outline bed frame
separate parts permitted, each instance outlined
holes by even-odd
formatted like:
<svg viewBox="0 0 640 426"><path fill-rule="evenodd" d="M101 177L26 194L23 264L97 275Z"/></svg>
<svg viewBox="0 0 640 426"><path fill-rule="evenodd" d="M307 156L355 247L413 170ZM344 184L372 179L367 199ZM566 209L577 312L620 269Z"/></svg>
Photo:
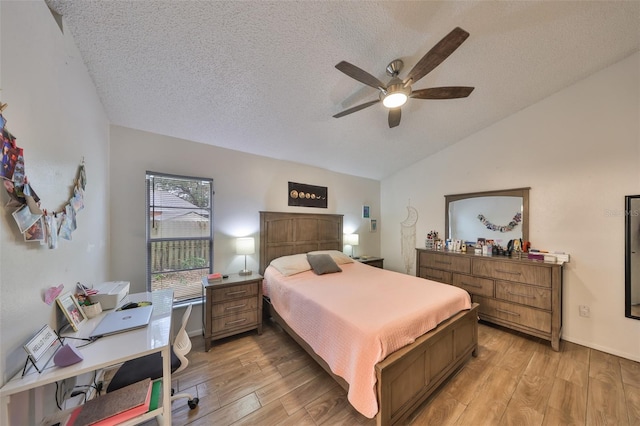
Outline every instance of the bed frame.
<svg viewBox="0 0 640 426"><path fill-rule="evenodd" d="M470 310L460 312L442 323L435 329L421 336L412 344L398 350L376 365L377 391L379 409L376 418L377 426L398 424L402 422L469 358L477 355L478 341L478 305L474 303ZM260 212L260 272L261 275L272 260L281 256L303 253L315 250L342 250L343 215L276 212ZM272 306L269 300L264 298L264 310L347 391L348 385L344 379L332 373L327 363L315 353L309 345L289 327Z"/></svg>

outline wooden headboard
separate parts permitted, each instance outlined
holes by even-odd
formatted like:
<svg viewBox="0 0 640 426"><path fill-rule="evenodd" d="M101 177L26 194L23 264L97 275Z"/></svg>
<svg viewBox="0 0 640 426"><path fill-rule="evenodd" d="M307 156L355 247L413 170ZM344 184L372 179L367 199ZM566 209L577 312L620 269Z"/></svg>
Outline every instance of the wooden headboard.
<svg viewBox="0 0 640 426"><path fill-rule="evenodd" d="M297 254L317 250L343 250L343 215L331 214L324 214L280 212L262 212L260 214L260 248L259 252L260 274L262 274L273 259L283 256Z"/></svg>

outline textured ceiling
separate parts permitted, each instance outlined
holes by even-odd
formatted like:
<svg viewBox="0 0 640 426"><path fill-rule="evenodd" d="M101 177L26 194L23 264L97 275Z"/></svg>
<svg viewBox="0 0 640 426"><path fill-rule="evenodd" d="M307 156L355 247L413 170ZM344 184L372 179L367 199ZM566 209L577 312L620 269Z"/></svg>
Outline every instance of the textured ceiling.
<svg viewBox="0 0 640 426"><path fill-rule="evenodd" d="M640 1L560 1L392 2L328 1L69 1L47 0L49 6L63 16L64 30L71 31L112 123L120 125L246 152L298 162L353 175L381 179L480 130L639 50L640 42ZM403 109L401 126L389 130L386 111L381 103L338 119L331 116L345 109L378 97L377 90L357 82L333 67L343 59L388 82L384 67L398 57L406 64L401 79L431 47L458 25L471 35L447 60L413 86L413 90L437 86L475 86L475 91L465 100L410 100Z"/></svg>

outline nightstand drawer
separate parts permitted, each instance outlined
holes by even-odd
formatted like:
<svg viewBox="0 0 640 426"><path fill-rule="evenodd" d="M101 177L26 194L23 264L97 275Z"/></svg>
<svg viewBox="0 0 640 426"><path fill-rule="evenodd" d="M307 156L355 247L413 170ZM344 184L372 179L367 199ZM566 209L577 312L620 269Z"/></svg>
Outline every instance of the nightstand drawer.
<svg viewBox="0 0 640 426"><path fill-rule="evenodd" d="M215 334L233 330L239 328L243 328L255 325L258 323L258 315L256 310L252 311L244 312L213 319L213 334Z"/></svg>
<svg viewBox="0 0 640 426"><path fill-rule="evenodd" d="M233 314L250 310L256 310L258 306L258 299L255 297L249 297L251 298L239 299L233 300L222 303L214 303L213 308L213 318L221 317L227 315Z"/></svg>
<svg viewBox="0 0 640 426"><path fill-rule="evenodd" d="M218 303L225 302L229 300L251 296L256 296L258 293L258 282L246 284L240 285L236 285L224 288L216 289L212 290L213 303Z"/></svg>
<svg viewBox="0 0 640 426"><path fill-rule="evenodd" d="M209 283L207 277L203 277L203 300L204 304L202 313L203 325L203 333L205 341L205 351L209 351L212 341L247 331L257 329L258 334L262 334L262 302L261 285L263 277L258 274L245 275L231 274L228 277L214 283Z"/></svg>
<svg viewBox="0 0 640 426"><path fill-rule="evenodd" d="M501 281L496 281L496 298L518 303L543 309L551 310L551 290L547 288L524 285Z"/></svg>
<svg viewBox="0 0 640 426"><path fill-rule="evenodd" d="M494 284L493 280L476 277L472 276L457 274L453 274L453 285L457 286L464 289L471 294L481 295L482 296L493 297L494 293Z"/></svg>

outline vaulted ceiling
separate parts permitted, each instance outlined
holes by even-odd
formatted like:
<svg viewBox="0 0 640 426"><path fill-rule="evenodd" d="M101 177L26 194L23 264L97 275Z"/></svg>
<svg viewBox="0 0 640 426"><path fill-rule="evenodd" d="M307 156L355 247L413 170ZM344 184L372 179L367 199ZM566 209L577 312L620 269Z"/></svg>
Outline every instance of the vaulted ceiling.
<svg viewBox="0 0 640 426"><path fill-rule="evenodd" d="M111 1L47 0L48 5L63 17L63 30L71 32L113 124L280 159L289 160L353 175L381 179L488 126L639 50L640 42L640 1L377 1ZM351 78L334 68L344 59L384 82L390 81L384 69L395 58L405 62L402 78L430 48L457 26L471 33L468 39L440 65L413 86L413 90L439 86L475 86L469 98L450 100L410 100L402 109L402 123L391 130L387 123L387 111L380 103L341 118L332 118L336 113L378 97L378 91Z"/></svg>

